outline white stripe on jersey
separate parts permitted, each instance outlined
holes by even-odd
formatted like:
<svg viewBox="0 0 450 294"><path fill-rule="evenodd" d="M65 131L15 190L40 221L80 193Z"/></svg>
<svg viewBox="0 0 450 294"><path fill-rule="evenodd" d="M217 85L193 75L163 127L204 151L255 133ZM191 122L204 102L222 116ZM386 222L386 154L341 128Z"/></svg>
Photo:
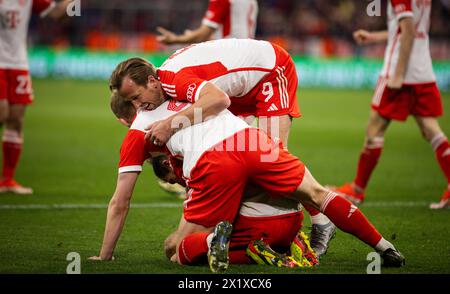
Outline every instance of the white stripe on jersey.
<svg viewBox="0 0 450 294"><path fill-rule="evenodd" d="M170 93L174 93L175 95L176 91L175 89L170 89L163 87L162 87L165 92Z"/></svg>
<svg viewBox="0 0 450 294"><path fill-rule="evenodd" d="M169 84L161 83L162 86L166 88L175 88L175 85Z"/></svg>
<svg viewBox="0 0 450 294"><path fill-rule="evenodd" d="M279 73L280 78L282 81L281 85L283 96L281 96L281 103L282 109L288 108L289 104L289 97L287 89L288 87L288 81L285 75L284 74L285 67L284 66L282 67L278 67L277 70L278 75Z"/></svg>
<svg viewBox="0 0 450 294"><path fill-rule="evenodd" d="M177 94L173 94L168 92L166 92L167 95L171 97L175 97L173 98L177 97Z"/></svg>
<svg viewBox="0 0 450 294"><path fill-rule="evenodd" d="M376 88L375 93L372 100L372 104L375 106L379 106L384 91L387 83L387 79L381 77Z"/></svg>

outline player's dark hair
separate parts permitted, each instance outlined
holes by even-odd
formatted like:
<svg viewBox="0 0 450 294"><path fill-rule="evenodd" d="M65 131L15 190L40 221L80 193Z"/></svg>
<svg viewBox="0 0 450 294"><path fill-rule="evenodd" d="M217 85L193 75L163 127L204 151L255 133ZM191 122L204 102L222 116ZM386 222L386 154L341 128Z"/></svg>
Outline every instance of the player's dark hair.
<svg viewBox="0 0 450 294"><path fill-rule="evenodd" d="M109 87L111 91L120 90L124 78L127 76L134 82L138 85L146 87L148 78L150 76L157 78L156 70L154 66L150 63L143 59L138 57L134 57L126 60L118 64L112 73L110 77L109 83Z"/></svg>
<svg viewBox="0 0 450 294"><path fill-rule="evenodd" d="M166 155L160 155L158 156L152 157L151 162L153 169L154 172L157 177L163 180L166 176L171 170L170 166L169 166L163 162L169 159L168 158Z"/></svg>
<svg viewBox="0 0 450 294"><path fill-rule="evenodd" d="M118 91L117 90L113 90L111 97L110 106L112 111L118 119L123 119L128 122L131 123L131 122L136 114L136 110L132 104L131 101L127 101L120 96Z"/></svg>

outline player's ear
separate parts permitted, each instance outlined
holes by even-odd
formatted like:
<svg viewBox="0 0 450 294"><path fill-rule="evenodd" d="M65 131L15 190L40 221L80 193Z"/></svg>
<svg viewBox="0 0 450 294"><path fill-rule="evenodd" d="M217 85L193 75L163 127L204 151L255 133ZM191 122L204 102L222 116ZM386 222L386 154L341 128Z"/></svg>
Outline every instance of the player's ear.
<svg viewBox="0 0 450 294"><path fill-rule="evenodd" d="M158 81L154 76L150 75L148 77L148 81L147 86L150 87L156 88L157 87L157 83Z"/></svg>
<svg viewBox="0 0 450 294"><path fill-rule="evenodd" d="M166 167L171 167L170 161L167 159L166 159L162 161L163 165L168 166Z"/></svg>
<svg viewBox="0 0 450 294"><path fill-rule="evenodd" d="M130 127L132 125L123 118L119 118L117 119L119 122L120 123L126 126L126 127Z"/></svg>

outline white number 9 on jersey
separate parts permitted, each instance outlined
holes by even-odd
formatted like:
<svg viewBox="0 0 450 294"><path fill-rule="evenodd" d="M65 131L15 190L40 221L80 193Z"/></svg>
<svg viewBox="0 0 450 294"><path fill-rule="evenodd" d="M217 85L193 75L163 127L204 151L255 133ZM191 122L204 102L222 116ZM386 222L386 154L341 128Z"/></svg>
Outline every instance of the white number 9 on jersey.
<svg viewBox="0 0 450 294"><path fill-rule="evenodd" d="M265 82L263 85L262 95L267 96L264 101L264 102L268 102L273 96L273 87L271 83L272 82Z"/></svg>

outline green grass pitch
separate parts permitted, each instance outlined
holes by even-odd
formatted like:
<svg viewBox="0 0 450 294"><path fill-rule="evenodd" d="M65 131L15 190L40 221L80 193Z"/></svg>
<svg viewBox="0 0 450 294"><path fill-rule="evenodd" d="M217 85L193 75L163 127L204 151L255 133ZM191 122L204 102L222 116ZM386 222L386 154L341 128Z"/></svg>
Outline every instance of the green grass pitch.
<svg viewBox="0 0 450 294"><path fill-rule="evenodd" d="M65 256L70 252L78 252L82 258L81 273L210 273L206 266L183 267L170 263L163 254L163 240L177 225L181 212L181 201L159 189L150 168L146 168L141 176L133 198L132 204L155 204L151 207L130 209L126 225L115 252L116 262L88 262L87 257L98 254L102 240L106 213L106 208L48 208L54 204L107 205L115 187L119 147L127 129L118 124L109 110L109 95L106 82L96 82L61 80L34 80L36 101L26 114L25 145L20 167L17 172L17 179L35 190L34 196L0 195L0 273L65 273L68 262ZM367 202L361 209L385 237L393 242L406 257L408 265L399 269L383 269L382 273L450 273L450 234L449 223L450 211L429 211L427 204L438 200L447 184L436 162L430 145L422 139L413 119L409 119L406 123L393 123L387 133L384 152L367 191ZM294 121L289 144L290 151L301 158L322 184L339 184L353 179L358 155L362 145L372 90L331 90L299 89L299 102L304 116ZM339 231L321 265L315 270L291 270L252 265L240 266L231 264L228 273L365 273L368 262L365 257L373 250L355 238ZM439 120L444 130L450 137L450 95L442 93L446 115ZM306 217L305 228L309 225L309 217ZM166 207L156 207L163 202ZM42 207L30 205L48 205Z"/></svg>

